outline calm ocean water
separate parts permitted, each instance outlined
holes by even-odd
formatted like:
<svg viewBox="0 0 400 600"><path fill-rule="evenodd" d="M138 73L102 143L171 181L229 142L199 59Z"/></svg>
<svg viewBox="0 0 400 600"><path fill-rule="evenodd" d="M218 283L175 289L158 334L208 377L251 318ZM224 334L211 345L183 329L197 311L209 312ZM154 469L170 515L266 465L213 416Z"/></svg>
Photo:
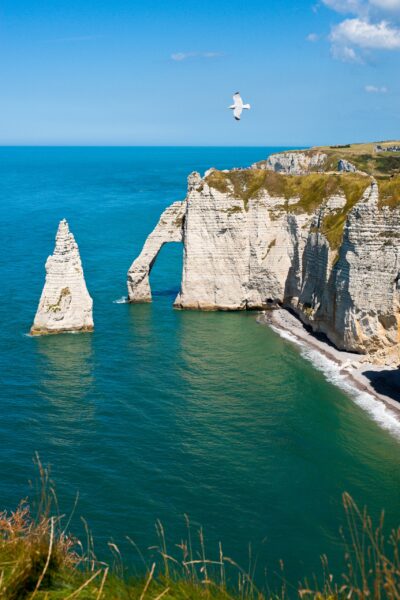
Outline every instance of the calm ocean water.
<svg viewBox="0 0 400 600"><path fill-rule="evenodd" d="M81 495L71 529L81 533L80 514L90 523L99 556L108 558L107 540L114 539L131 565L141 566L124 537L131 536L143 551L156 542L154 524L157 518L163 522L169 542L178 544L185 533L184 514L204 527L210 554L216 553L216 541L222 540L226 554L246 565L250 541L260 569L278 570L278 559L284 559L289 581L318 570L320 553L327 552L334 567L340 568L341 545L338 530L343 520L340 495L346 490L375 514L385 507L389 526L400 523L400 442L394 433L380 426L361 406L328 380L291 343L265 327L257 325L254 314L222 314L173 311L172 302L179 288L182 248L177 243L163 248L152 274L154 304L133 306L114 302L126 294L126 271L166 205L185 196L186 178L190 171L248 165L277 149L270 148L0 148L1 241L0 274L1 353L0 472L1 507L12 508L31 491L27 481L36 477L32 457L37 450L43 462L51 465L62 512L70 512L77 492ZM95 334L54 336L34 339L27 336L44 282L44 261L52 251L58 222L66 216L79 244L87 284L94 301Z"/></svg>

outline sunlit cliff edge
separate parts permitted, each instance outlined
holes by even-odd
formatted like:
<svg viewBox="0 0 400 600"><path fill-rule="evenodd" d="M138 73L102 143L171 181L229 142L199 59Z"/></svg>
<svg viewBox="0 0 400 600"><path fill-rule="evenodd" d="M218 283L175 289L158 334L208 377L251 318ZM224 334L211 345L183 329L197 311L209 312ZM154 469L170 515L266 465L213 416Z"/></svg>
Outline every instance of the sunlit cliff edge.
<svg viewBox="0 0 400 600"><path fill-rule="evenodd" d="M363 354L376 363L397 365L400 361L399 313L400 287L400 142L379 142L375 143L313 148L276 154L247 168L227 171L208 170L202 178L197 172L189 175L187 196L183 202L176 202L166 209L128 272L128 292L130 302L151 302L149 273L163 243L182 241L184 246L181 289L175 301L175 307L184 309L223 310L267 309L279 306L290 308L315 332L322 332L340 349Z"/></svg>

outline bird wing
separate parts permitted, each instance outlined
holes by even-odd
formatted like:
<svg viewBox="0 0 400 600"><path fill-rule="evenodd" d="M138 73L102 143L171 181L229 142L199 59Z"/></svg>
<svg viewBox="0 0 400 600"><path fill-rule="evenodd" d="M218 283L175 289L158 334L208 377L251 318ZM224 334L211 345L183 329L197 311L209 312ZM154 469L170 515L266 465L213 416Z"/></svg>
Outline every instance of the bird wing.
<svg viewBox="0 0 400 600"><path fill-rule="evenodd" d="M241 97L239 92L237 92L233 95L233 99L235 106L241 106L243 105L243 101Z"/></svg>
<svg viewBox="0 0 400 600"><path fill-rule="evenodd" d="M242 111L242 106L240 105L236 105L233 111L234 118L237 120L240 120L240 118Z"/></svg>

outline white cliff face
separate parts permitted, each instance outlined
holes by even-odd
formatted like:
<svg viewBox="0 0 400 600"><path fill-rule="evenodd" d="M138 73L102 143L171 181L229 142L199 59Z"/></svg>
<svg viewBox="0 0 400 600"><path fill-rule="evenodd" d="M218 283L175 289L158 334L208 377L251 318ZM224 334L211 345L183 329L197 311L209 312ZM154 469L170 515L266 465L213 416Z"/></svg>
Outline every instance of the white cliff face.
<svg viewBox="0 0 400 600"><path fill-rule="evenodd" d="M337 263L329 275L324 297L316 318L321 321L320 329L325 330L331 340L340 347L375 356L375 360L390 363L400 364L400 288L399 284L400 272L400 210L379 205L379 192L377 183L373 182L370 189L365 193L363 198L349 214L346 225Z"/></svg>
<svg viewBox="0 0 400 600"><path fill-rule="evenodd" d="M243 200L227 193L222 193L209 185L195 173L190 180L183 234L184 244L184 257L181 290L175 302L176 307L188 309L217 310L240 310L266 307L282 298L285 290L285 283L294 258L295 239L301 238L301 226L312 218L302 216L297 220L280 210L286 202L285 198L272 197L267 193L255 200L250 200L246 208Z"/></svg>
<svg viewBox="0 0 400 600"><path fill-rule="evenodd" d="M185 220L183 232L184 242L184 258L181 291L175 302L176 306L184 308L196 308L204 310L231 310L245 308L245 295L242 283L247 279L249 256L249 246L246 232L245 219L240 203L211 188L195 173L190 176L189 181ZM235 223L234 232L231 231L231 223Z"/></svg>
<svg viewBox="0 0 400 600"><path fill-rule="evenodd" d="M400 364L400 244L400 209L380 206L378 186L373 179L349 173L345 175L321 175L321 177L342 177L349 186L352 181L361 194L350 202L341 190L334 192L312 209L307 209L299 197L285 197L269 193L265 187L247 198L230 183L226 189L213 185L210 177L190 176L186 203L176 203L164 212L155 230L149 237L141 254L131 267L128 278L129 297L135 301L151 299L147 275L163 242L184 240L184 256L181 289L175 303L176 307L186 309L219 310L263 309L277 304L291 308L315 331L323 332L339 348L366 354L377 362ZM338 227L342 227L342 235L331 236Z"/></svg>
<svg viewBox="0 0 400 600"><path fill-rule="evenodd" d="M183 222L185 216L186 202L175 202L163 212L156 227L147 239L141 253L132 264L128 272L128 296L129 302L136 303L147 302L151 302L151 292L149 280L149 274L159 252L164 244L170 242L181 242Z"/></svg>
<svg viewBox="0 0 400 600"><path fill-rule="evenodd" d="M253 168L269 170L280 173L295 175L301 175L314 172L324 171L327 159L327 155L322 152L307 153L298 151L296 152L289 152L279 153L272 155L265 161L253 165Z"/></svg>
<svg viewBox="0 0 400 600"><path fill-rule="evenodd" d="M88 292L85 281L78 247L73 235L69 230L68 224L64 218L59 224L54 252L46 261L46 279L35 318L31 330L31 335L38 335L77 331L93 331L93 321L92 310L93 302Z"/></svg>

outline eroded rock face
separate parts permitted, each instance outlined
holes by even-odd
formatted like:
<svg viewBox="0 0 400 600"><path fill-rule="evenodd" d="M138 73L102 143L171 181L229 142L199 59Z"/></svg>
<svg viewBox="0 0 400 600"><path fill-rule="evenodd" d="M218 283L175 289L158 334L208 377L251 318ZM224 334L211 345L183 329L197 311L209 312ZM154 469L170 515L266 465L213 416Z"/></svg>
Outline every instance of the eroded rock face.
<svg viewBox="0 0 400 600"><path fill-rule="evenodd" d="M360 190L358 197L335 191L316 206L305 203L304 198L279 196L262 188L252 195L248 189L237 191L235 177L231 186L219 189L211 184L210 172L202 179L197 173L190 176L186 203L176 203L164 212L155 230L149 237L141 254L131 267L128 278L129 297L134 301L149 300L148 274L162 242L183 240L184 256L181 289L174 306L185 309L221 310L263 309L277 304L291 308L315 331L323 332L338 348L367 354L373 361L390 364L400 363L399 329L400 320L400 208L379 205L379 190L376 181L369 177L352 174L341 175L351 190Z"/></svg>
<svg viewBox="0 0 400 600"><path fill-rule="evenodd" d="M219 191L208 185L206 180L197 175L197 183L190 185L187 199L185 223L183 232L184 248L184 257L181 290L175 302L176 307L188 309L217 310L241 310L251 308L263 308L283 297L287 275L294 259L295 246L302 243L301 226L311 218L302 216L297 220L286 215L278 216L275 212L286 200L282 198L273 198L266 193L255 200L250 200L245 209L243 200Z"/></svg>
<svg viewBox="0 0 400 600"><path fill-rule="evenodd" d="M31 330L31 335L38 335L80 331L93 331L93 319L92 310L93 302L88 292L85 281L78 247L73 235L70 231L66 220L64 219L59 224L54 252L46 261L46 279L35 318Z"/></svg>
<svg viewBox="0 0 400 600"><path fill-rule="evenodd" d="M254 167L268 170L280 173L295 175L302 175L314 172L324 171L327 159L327 155L322 152L316 152L312 154L303 152L295 151L297 152L289 152L279 153L272 155L265 161L259 163L255 163Z"/></svg>
<svg viewBox="0 0 400 600"><path fill-rule="evenodd" d="M400 210L379 205L379 191L378 186L375 181L350 213L347 220L343 239L334 268L328 272L328 277L320 305L309 317L316 322L314 328L325 332L332 341L339 347L370 355L377 361L396 364L400 363L399 331L400 323L400 287L398 282L400 275Z"/></svg>

